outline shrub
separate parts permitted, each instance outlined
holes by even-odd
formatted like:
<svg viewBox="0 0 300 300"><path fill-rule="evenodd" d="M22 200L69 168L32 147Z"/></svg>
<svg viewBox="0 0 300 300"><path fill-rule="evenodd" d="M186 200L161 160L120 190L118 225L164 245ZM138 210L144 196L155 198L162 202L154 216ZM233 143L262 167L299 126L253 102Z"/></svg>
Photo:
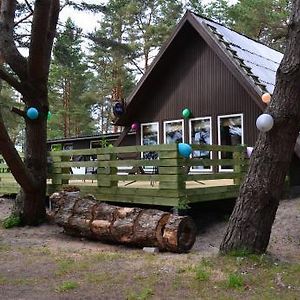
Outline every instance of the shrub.
<svg viewBox="0 0 300 300"><path fill-rule="evenodd" d="M12 227L20 226L21 224L21 218L19 216L12 214L11 215L3 220L2 225L5 229L14 228Z"/></svg>

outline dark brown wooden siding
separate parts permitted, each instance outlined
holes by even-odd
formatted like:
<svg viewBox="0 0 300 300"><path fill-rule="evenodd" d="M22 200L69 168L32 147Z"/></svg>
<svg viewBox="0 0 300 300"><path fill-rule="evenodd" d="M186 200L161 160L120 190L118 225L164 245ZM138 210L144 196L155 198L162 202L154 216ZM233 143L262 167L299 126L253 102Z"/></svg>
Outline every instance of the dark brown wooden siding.
<svg viewBox="0 0 300 300"><path fill-rule="evenodd" d="M194 117L212 116L213 138L213 143L217 145L217 116L232 114L243 113L244 117L244 142L249 145L253 145L256 139L257 131L255 124L256 118L261 112L253 100L226 67L213 51L190 25L186 24L163 55L136 95L138 101L134 101L128 112L127 123L137 121L141 123L158 121L160 125L160 142L163 143L163 121L175 119L182 119L182 109L186 107L190 109ZM188 143L188 122L186 119L185 124L186 131L185 138Z"/></svg>

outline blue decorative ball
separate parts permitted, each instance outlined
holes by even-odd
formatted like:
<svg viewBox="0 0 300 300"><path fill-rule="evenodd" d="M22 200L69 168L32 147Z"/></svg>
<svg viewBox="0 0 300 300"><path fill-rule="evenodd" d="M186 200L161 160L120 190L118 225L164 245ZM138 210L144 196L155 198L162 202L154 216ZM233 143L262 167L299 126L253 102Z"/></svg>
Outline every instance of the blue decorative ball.
<svg viewBox="0 0 300 300"><path fill-rule="evenodd" d="M190 154L192 153L192 149L190 145L185 143L180 143L179 142L178 147L179 154L185 158L189 158Z"/></svg>
<svg viewBox="0 0 300 300"><path fill-rule="evenodd" d="M116 116L122 116L120 115L124 114L124 107L122 103L119 102L115 103L115 104L113 108L113 111Z"/></svg>
<svg viewBox="0 0 300 300"><path fill-rule="evenodd" d="M39 114L38 110L36 108L32 107L31 107L27 110L26 114L29 119L34 120L38 118Z"/></svg>

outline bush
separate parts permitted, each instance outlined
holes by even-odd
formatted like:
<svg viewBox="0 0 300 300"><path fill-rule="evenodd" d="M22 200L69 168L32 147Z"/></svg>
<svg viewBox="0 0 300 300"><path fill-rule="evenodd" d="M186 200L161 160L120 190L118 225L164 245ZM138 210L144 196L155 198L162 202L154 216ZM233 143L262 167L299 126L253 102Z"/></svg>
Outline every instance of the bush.
<svg viewBox="0 0 300 300"><path fill-rule="evenodd" d="M12 227L20 226L21 224L21 218L18 216L13 214L3 220L2 225L5 229L14 228Z"/></svg>

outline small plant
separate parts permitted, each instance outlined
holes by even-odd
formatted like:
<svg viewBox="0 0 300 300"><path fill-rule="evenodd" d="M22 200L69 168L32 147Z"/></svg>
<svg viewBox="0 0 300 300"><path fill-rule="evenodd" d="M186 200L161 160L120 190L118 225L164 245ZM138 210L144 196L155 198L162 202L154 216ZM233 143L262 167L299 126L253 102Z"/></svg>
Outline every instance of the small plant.
<svg viewBox="0 0 300 300"><path fill-rule="evenodd" d="M176 208L178 210L187 210L191 208L185 200L180 200Z"/></svg>
<svg viewBox="0 0 300 300"><path fill-rule="evenodd" d="M14 214L11 214L11 215L3 220L2 225L5 229L14 228L12 227L20 226L21 224L21 218L18 216Z"/></svg>
<svg viewBox="0 0 300 300"><path fill-rule="evenodd" d="M209 271L204 268L204 267L200 265L198 266L197 266L195 271L196 273L196 279L199 281L208 281L210 277L210 275Z"/></svg>
<svg viewBox="0 0 300 300"><path fill-rule="evenodd" d="M241 288L244 284L244 280L241 275L237 274L229 274L227 283L227 287L230 288Z"/></svg>
<svg viewBox="0 0 300 300"><path fill-rule="evenodd" d="M77 288L78 286L79 288L79 284L77 282L71 281L66 281L64 282L57 287L56 290L58 292L66 292Z"/></svg>
<svg viewBox="0 0 300 300"><path fill-rule="evenodd" d="M130 292L126 298L128 300L146 300L150 298L150 297L154 295L153 289L145 287L146 288L142 289L139 293L134 292Z"/></svg>
<svg viewBox="0 0 300 300"><path fill-rule="evenodd" d="M233 250L227 254L230 256L235 257L247 257L251 255L252 254L249 250L245 248L240 248L242 249L237 249Z"/></svg>

